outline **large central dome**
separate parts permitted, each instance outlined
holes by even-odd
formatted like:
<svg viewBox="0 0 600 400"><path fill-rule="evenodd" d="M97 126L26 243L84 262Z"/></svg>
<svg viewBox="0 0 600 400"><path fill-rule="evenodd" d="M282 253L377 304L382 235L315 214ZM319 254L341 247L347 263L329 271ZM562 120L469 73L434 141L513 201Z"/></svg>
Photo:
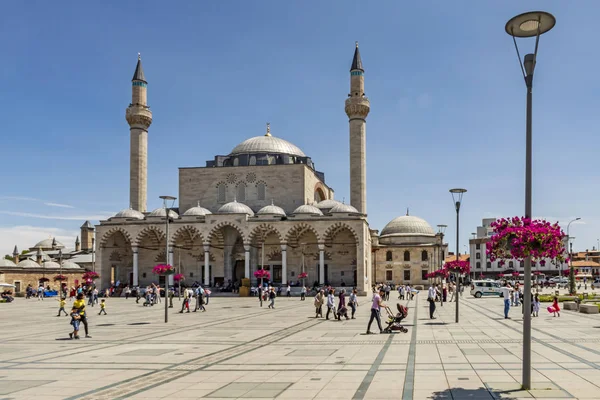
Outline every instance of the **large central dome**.
<svg viewBox="0 0 600 400"><path fill-rule="evenodd" d="M431 226L423 219L413 216L405 215L396 218L389 222L383 229L380 235L381 237L406 236L435 236L435 233Z"/></svg>
<svg viewBox="0 0 600 400"><path fill-rule="evenodd" d="M302 150L293 144L283 139L272 136L269 133L268 135L253 137L239 144L233 149L229 155L233 156L234 155L263 153L272 154L284 154L302 157L306 157Z"/></svg>

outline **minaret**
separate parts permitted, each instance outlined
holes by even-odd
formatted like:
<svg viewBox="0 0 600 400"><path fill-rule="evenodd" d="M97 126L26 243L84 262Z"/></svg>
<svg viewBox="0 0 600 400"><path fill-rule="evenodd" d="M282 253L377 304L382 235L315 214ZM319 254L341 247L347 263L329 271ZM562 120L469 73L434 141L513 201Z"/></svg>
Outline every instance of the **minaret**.
<svg viewBox="0 0 600 400"><path fill-rule="evenodd" d="M77 252L81 250L80 239L79 241L79 236L77 236L75 243L75 251Z"/></svg>
<svg viewBox="0 0 600 400"><path fill-rule="evenodd" d="M138 52L138 60L132 81L132 102L126 110L126 119L130 127L130 201L132 208L141 212L147 212L147 141L148 129L152 122L152 114L147 104L147 84L142 67L140 54Z"/></svg>
<svg viewBox="0 0 600 400"><path fill-rule="evenodd" d="M368 99L364 93L364 71L361 60L357 41L352 64L350 70L350 93L345 102L345 111L349 118L350 136L350 204L363 214L367 214L366 197L366 118L370 110L370 104Z"/></svg>
<svg viewBox="0 0 600 400"><path fill-rule="evenodd" d="M15 264L18 264L19 262L19 252L17 246L15 245L13 252L13 259Z"/></svg>

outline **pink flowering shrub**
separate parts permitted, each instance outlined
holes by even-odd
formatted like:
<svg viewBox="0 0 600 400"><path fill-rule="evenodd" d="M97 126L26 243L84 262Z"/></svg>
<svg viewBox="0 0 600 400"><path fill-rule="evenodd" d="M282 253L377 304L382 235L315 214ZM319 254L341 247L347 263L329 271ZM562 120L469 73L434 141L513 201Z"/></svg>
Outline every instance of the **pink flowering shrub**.
<svg viewBox="0 0 600 400"><path fill-rule="evenodd" d="M179 274L175 274L173 278L175 282L177 282L185 280L185 275L180 273Z"/></svg>
<svg viewBox="0 0 600 400"><path fill-rule="evenodd" d="M446 262L443 267L443 269L444 269L450 273L467 274L469 274L471 269L469 261L461 260L451 260L453 261Z"/></svg>
<svg viewBox="0 0 600 400"><path fill-rule="evenodd" d="M82 276L82 280L83 280L89 283L90 282L94 280L99 278L99 274L93 271L86 271Z"/></svg>
<svg viewBox="0 0 600 400"><path fill-rule="evenodd" d="M254 274L255 278L260 279L270 279L270 272L266 270L262 269L255 271Z"/></svg>
<svg viewBox="0 0 600 400"><path fill-rule="evenodd" d="M494 234L486 245L486 253L491 261L509 259L514 259L521 260L530 256L535 260L546 258L554 259L560 262L565 262L565 249L563 241L564 233L558 223L552 224L544 220L532 220L528 218L520 217L514 217L512 218L501 218L491 224Z"/></svg>
<svg viewBox="0 0 600 400"><path fill-rule="evenodd" d="M175 267L168 264L158 264L160 265L156 265L153 269L153 273L160 275L170 275L175 273Z"/></svg>
<svg viewBox="0 0 600 400"><path fill-rule="evenodd" d="M301 272L303 273L298 274L298 278L300 279L307 278L308 274L305 272Z"/></svg>

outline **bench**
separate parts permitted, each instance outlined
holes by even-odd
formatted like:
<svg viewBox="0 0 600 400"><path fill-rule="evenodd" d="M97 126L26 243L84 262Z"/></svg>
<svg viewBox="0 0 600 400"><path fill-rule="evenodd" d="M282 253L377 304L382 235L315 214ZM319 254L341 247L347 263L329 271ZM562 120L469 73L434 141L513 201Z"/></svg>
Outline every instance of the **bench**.
<svg viewBox="0 0 600 400"><path fill-rule="evenodd" d="M566 310L577 310L577 302L573 301L566 301L564 302L563 303L563 308Z"/></svg>
<svg viewBox="0 0 600 400"><path fill-rule="evenodd" d="M581 304L579 308L579 312L581 313L592 314L597 314L599 313L599 309L598 305L594 304Z"/></svg>

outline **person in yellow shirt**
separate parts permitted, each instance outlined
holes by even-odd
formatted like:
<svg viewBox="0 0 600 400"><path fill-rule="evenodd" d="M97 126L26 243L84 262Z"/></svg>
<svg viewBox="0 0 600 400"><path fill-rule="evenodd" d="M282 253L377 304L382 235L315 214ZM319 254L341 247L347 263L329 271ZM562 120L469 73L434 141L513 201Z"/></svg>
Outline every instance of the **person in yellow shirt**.
<svg viewBox="0 0 600 400"><path fill-rule="evenodd" d="M98 315L102 315L100 314L104 313L104 315L108 315L106 314L105 305L105 299L102 299L100 305L100 311Z"/></svg>
<svg viewBox="0 0 600 400"><path fill-rule="evenodd" d="M83 293L79 293L76 299L73 304L73 308L78 310L80 317L80 322L84 324L85 336L87 338L92 338L89 334L88 327L87 318L85 310L86 306L86 302L84 298L84 294Z"/></svg>
<svg viewBox="0 0 600 400"><path fill-rule="evenodd" d="M64 305L65 307L66 302L64 297L60 297L59 300L59 308L57 317L59 317L61 316L61 312L64 312L66 316L70 316L69 315L65 310Z"/></svg>

